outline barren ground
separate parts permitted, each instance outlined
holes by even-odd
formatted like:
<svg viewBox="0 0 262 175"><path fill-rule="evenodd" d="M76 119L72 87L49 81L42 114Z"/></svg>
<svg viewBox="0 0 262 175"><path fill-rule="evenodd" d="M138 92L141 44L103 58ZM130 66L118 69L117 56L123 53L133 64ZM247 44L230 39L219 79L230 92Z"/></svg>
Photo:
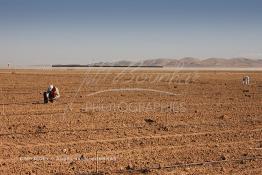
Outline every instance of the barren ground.
<svg viewBox="0 0 262 175"><path fill-rule="evenodd" d="M0 122L0 174L90 174L96 172L96 167L101 174L237 174L262 174L262 72L226 71L175 71L158 69L144 70L99 69L91 70L0 70L1 109ZM60 89L61 98L53 103L43 104L42 93L51 82ZM241 80L244 75L250 75L252 84L244 87Z"/></svg>

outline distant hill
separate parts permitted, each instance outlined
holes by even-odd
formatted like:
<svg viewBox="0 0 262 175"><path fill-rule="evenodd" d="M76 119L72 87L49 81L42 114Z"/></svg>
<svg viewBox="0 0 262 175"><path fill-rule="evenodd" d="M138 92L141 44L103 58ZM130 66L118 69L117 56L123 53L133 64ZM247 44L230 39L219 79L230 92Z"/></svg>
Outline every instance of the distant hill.
<svg viewBox="0 0 262 175"><path fill-rule="evenodd" d="M239 58L232 58L228 59L222 58L215 58L201 59L190 57L184 57L186 58L176 59L172 59L162 58L145 60L140 62L134 62L122 60L123 61L111 62L100 62L91 64L81 65L77 64L63 65L52 65L52 67L167 67L188 68L262 68L262 59Z"/></svg>
<svg viewBox="0 0 262 175"><path fill-rule="evenodd" d="M110 63L96 63L93 65L99 66L99 65L103 66L107 65L112 66L154 66L173 67L178 67L195 68L200 67L198 68L203 68L208 67L213 68L262 68L262 59L237 58L226 59L224 58L215 58L201 59L189 57L185 57L187 58L175 59L170 59L162 58L146 60L139 62L121 61Z"/></svg>

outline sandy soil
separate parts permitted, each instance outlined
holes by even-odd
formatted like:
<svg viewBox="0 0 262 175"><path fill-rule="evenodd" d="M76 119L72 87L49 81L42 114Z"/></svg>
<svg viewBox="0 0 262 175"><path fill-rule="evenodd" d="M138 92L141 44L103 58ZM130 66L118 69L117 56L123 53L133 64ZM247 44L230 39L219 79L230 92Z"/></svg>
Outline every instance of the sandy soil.
<svg viewBox="0 0 262 175"><path fill-rule="evenodd" d="M262 72L250 71L181 71L155 69L149 70L130 69L118 70L109 69L93 70L0 70L0 93L1 97L0 116L0 174L93 174L97 171L101 174L257 174L262 174ZM51 82L60 89L61 98L53 103L43 104L42 93ZM252 84L248 86L242 86L242 75L250 75Z"/></svg>

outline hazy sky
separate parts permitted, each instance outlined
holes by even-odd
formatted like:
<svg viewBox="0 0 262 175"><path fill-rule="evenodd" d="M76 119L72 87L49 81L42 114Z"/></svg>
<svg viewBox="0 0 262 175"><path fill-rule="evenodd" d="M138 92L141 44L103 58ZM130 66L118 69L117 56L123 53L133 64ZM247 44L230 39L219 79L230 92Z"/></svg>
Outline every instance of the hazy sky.
<svg viewBox="0 0 262 175"><path fill-rule="evenodd" d="M82 64L101 61L112 61L125 59L130 60L139 60L149 58L177 58L190 56L203 58L210 57L241 57L262 58L262 0L256 0L69 0L0 0L0 65L11 63L17 65L49 64L56 63L73 63Z"/></svg>

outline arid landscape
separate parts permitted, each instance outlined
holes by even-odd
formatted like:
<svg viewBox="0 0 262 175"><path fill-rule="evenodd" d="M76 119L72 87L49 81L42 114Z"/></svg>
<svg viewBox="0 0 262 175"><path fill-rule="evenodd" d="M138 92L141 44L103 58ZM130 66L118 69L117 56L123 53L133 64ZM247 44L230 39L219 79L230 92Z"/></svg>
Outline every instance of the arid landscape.
<svg viewBox="0 0 262 175"><path fill-rule="evenodd" d="M178 174L262 174L262 71L227 71L167 70L159 68L147 69L134 68L130 69L89 69L70 69L20 70L4 69L0 70L1 109L0 122L0 174L25 174L30 175L55 174L60 175L75 174L79 175L96 174ZM43 104L43 93L50 83L59 88L62 97L53 103ZM242 85L242 78L246 75L251 77L250 85Z"/></svg>

